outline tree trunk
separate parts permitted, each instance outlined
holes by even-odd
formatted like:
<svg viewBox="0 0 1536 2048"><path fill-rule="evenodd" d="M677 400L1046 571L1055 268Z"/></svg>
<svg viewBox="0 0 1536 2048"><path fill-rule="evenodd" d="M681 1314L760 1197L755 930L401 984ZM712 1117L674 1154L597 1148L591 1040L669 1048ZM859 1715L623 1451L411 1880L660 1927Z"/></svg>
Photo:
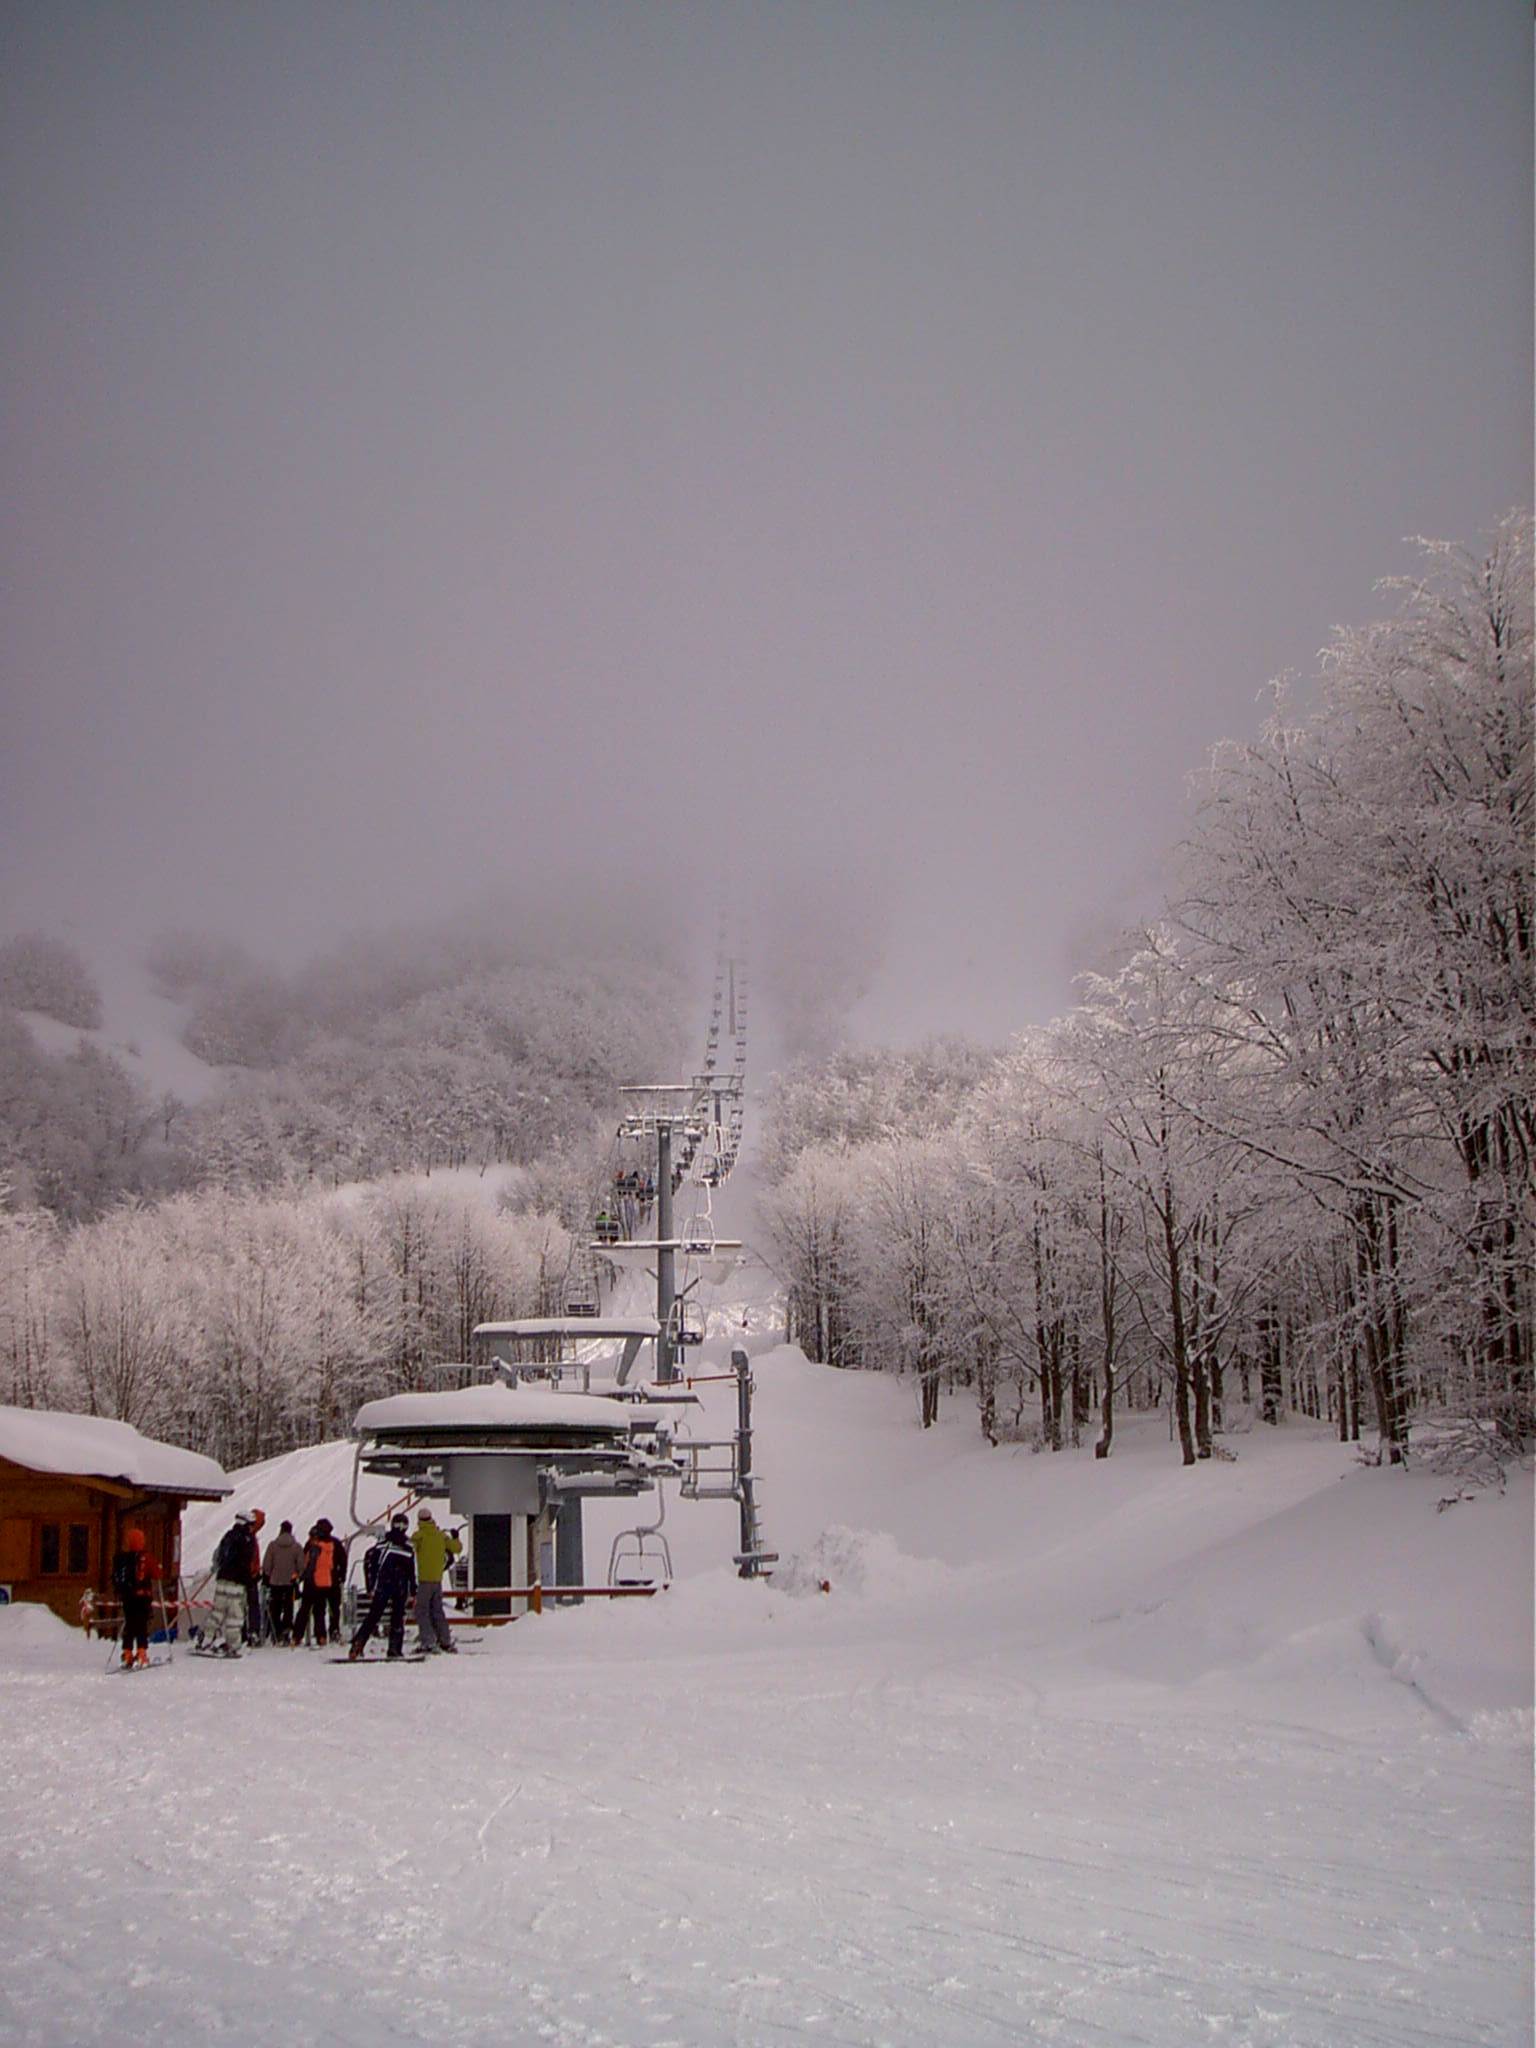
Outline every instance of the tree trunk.
<svg viewBox="0 0 1536 2048"><path fill-rule="evenodd" d="M1165 1184L1161 1212L1167 1261L1171 1328L1171 1343L1174 1372L1174 1408L1183 1463L1190 1466L1198 1461L1190 1417L1190 1373L1182 1290L1182 1266L1174 1220L1172 1192Z"/></svg>
<svg viewBox="0 0 1536 2048"><path fill-rule="evenodd" d="M1203 1354L1197 1352L1192 1361L1191 1374L1194 1398L1194 1434L1197 1458L1204 1460L1212 1457L1212 1410L1209 1362Z"/></svg>
<svg viewBox="0 0 1536 2048"><path fill-rule="evenodd" d="M1381 1203L1368 1196L1355 1206L1356 1263L1366 1367L1373 1396L1382 1456L1391 1464L1403 1463L1407 1436L1405 1391L1402 1377L1401 1312L1390 1298L1396 1287L1385 1268L1395 1249L1395 1230L1391 1228L1390 1204L1384 1219Z"/></svg>
<svg viewBox="0 0 1536 2048"><path fill-rule="evenodd" d="M1071 1440L1074 1448L1080 1447L1082 1432L1090 1417L1090 1397L1089 1378L1083 1367L1079 1336L1074 1328L1069 1339L1071 1366Z"/></svg>
<svg viewBox="0 0 1536 2048"><path fill-rule="evenodd" d="M1101 1430L1099 1438L1095 1445L1095 1457L1099 1459L1107 1458L1111 1453L1114 1430L1114 1401L1115 1385L1113 1373L1106 1371L1103 1377L1103 1389L1100 1412L1101 1416Z"/></svg>
<svg viewBox="0 0 1536 2048"><path fill-rule="evenodd" d="M1279 1424L1283 1393L1282 1363L1278 1314L1271 1308L1265 1308L1259 1315L1257 1328L1260 1351L1260 1411L1262 1422L1275 1426Z"/></svg>

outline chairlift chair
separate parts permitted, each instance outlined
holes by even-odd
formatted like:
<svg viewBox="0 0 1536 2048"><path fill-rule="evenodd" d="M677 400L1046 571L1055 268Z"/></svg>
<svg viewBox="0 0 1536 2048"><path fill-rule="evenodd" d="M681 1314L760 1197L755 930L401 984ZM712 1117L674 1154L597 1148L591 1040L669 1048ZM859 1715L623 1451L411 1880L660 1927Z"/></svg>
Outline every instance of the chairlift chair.
<svg viewBox="0 0 1536 2048"><path fill-rule="evenodd" d="M686 1255L712 1257L716 1249L716 1234L712 1218L708 1214L701 1216L696 1214L686 1221L681 1234L681 1248Z"/></svg>
<svg viewBox="0 0 1536 2048"><path fill-rule="evenodd" d="M705 1337L704 1322L679 1298L674 1302L669 1320L669 1336L673 1345L680 1350L701 1345Z"/></svg>
<svg viewBox="0 0 1536 2048"><path fill-rule="evenodd" d="M670 1581L673 1575L669 1545L661 1530L665 1514L665 1490L659 1488L659 1507L656 1522L622 1531L615 1537L610 1552L608 1584L615 1587L653 1585Z"/></svg>

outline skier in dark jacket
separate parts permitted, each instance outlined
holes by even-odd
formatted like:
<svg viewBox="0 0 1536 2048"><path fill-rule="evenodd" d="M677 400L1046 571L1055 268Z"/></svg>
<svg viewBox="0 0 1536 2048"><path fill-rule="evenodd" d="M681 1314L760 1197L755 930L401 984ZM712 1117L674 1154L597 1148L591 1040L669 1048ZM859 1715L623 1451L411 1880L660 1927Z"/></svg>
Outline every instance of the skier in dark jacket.
<svg viewBox="0 0 1536 2048"><path fill-rule="evenodd" d="M147 1554L143 1530L131 1525L123 1533L122 1546L114 1561L112 1579L122 1610L121 1663L125 1669L147 1666L150 1610L154 1588L160 1581L160 1566Z"/></svg>
<svg viewBox="0 0 1536 2048"><path fill-rule="evenodd" d="M408 1534L408 1518L403 1514L393 1516L388 1534L379 1547L378 1568L369 1609L348 1650L351 1661L361 1660L366 1644L376 1630L387 1605L389 1612L387 1657L394 1659L402 1657L407 1598L414 1593L416 1584L415 1554Z"/></svg>
<svg viewBox="0 0 1536 2048"><path fill-rule="evenodd" d="M203 1630L203 1648L220 1650L225 1656L238 1657L247 1613L248 1590L259 1569L258 1530L264 1518L260 1510L240 1511L215 1552L212 1610Z"/></svg>

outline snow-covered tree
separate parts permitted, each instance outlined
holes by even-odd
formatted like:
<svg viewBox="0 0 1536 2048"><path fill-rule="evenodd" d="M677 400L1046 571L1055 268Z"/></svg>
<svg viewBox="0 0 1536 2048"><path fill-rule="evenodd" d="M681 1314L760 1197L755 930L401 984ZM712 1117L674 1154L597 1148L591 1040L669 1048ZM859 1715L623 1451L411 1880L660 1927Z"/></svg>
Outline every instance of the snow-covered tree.
<svg viewBox="0 0 1536 2048"><path fill-rule="evenodd" d="M0 1005L36 1011L65 1024L91 1030L99 1028L104 1015L100 990L77 950L42 932L31 932L0 942Z"/></svg>

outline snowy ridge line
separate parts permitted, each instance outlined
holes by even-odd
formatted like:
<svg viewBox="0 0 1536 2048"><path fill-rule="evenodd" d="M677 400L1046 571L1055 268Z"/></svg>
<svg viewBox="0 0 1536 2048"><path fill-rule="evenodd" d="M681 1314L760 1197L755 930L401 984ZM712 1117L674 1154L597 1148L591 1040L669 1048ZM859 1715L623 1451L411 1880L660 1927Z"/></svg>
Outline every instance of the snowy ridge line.
<svg viewBox="0 0 1536 2048"><path fill-rule="evenodd" d="M1394 1641L1383 1618L1377 1614L1367 1614L1361 1621L1360 1628L1374 1658L1393 1681L1406 1687L1438 1722L1457 1735L1466 1736L1471 1733L1469 1725L1429 1692L1419 1675L1424 1653L1404 1650Z"/></svg>

